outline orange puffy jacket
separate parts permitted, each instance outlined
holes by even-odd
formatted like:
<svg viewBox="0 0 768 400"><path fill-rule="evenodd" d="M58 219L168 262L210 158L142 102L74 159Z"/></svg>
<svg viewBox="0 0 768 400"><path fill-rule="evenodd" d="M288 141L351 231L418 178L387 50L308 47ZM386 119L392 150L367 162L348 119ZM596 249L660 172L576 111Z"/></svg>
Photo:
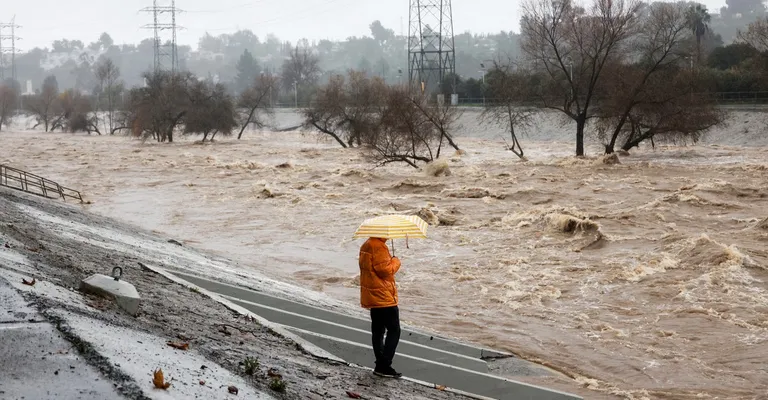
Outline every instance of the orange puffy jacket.
<svg viewBox="0 0 768 400"><path fill-rule="evenodd" d="M361 306L367 309L393 307L398 305L398 296L395 281L395 275L402 265L397 257L391 257L385 239L375 238L369 238L361 247L359 257L361 296Z"/></svg>

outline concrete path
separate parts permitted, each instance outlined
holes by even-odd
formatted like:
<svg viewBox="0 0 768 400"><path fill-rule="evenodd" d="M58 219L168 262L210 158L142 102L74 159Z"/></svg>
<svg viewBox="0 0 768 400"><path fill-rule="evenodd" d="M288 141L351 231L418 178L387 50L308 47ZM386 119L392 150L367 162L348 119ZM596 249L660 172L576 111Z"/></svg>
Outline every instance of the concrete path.
<svg viewBox="0 0 768 400"><path fill-rule="evenodd" d="M99 400L122 399L110 382L102 378L98 371L89 366L77 354L71 343L62 338L58 331L27 304L23 298L4 278L0 277L0 399L90 399Z"/></svg>
<svg viewBox="0 0 768 400"><path fill-rule="evenodd" d="M543 367L502 353L434 336L403 327L397 356L392 366L407 377L449 387L488 398L504 400L561 400L580 399L580 397L503 378L489 373L489 367L485 359L503 357L504 371L510 376L536 376L547 375L552 373ZM370 321L266 295L259 292L175 271L169 271L178 277L207 290L214 292L270 321L284 325L288 329L313 344L349 362L363 366L372 366L374 361L370 341Z"/></svg>

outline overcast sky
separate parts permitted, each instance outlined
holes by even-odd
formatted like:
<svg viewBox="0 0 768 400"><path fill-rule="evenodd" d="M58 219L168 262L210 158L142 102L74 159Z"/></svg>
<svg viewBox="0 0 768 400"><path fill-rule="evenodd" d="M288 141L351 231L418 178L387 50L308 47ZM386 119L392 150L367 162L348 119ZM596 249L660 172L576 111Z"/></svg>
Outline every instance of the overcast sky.
<svg viewBox="0 0 768 400"><path fill-rule="evenodd" d="M269 33L277 34L281 39L295 41L301 38L316 39L341 39L369 34L368 24L377 19L399 34L401 27L407 34L409 0L217 0L213 1L193 0L177 0L176 7L188 11L178 16L178 24L186 28L178 33L179 43L191 45L196 48L198 38L207 31L214 35L233 32L239 29L250 29L262 39ZM63 38L81 40L87 44L96 40L101 32L108 32L117 44L136 43L150 35L150 31L140 28L152 22L151 14L138 12L141 8L151 6L151 0L3 0L0 9L0 21L7 22L15 14L17 24L22 26L16 34L23 39L17 45L23 51L36 47L49 47L53 40ZM488 33L503 31L519 31L519 0L453 0L454 33L467 31ZM724 0L708 0L703 2L713 13L723 5ZM170 4L170 0L157 0L160 5Z"/></svg>

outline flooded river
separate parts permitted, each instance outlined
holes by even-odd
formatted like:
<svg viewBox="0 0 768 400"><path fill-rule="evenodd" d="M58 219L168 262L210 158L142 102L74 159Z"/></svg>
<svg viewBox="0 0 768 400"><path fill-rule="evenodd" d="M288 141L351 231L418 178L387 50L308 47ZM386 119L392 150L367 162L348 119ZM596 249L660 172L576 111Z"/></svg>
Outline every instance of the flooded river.
<svg viewBox="0 0 768 400"><path fill-rule="evenodd" d="M500 133L473 123L466 115L459 141L468 154L446 158L451 176L434 177L406 166L374 167L362 149L341 149L311 133L247 133L243 140L225 139L205 146L186 140L171 144L144 143L126 138L17 131L1 133L0 162L34 172L79 189L93 202L87 208L236 260L242 265L323 293L353 305L358 303L357 252L361 242L350 238L363 219L386 213L417 213L432 223L428 240L396 241L396 251L405 264L399 275L402 315L408 323L512 352L560 370L597 395L639 399L754 399L768 392L768 158L761 114L738 113L728 126L718 129L697 146L643 148L621 159L620 165L607 165L599 158L573 159L569 127L552 118L543 120L524 141L529 161L521 162L503 148ZM283 127L295 116L281 115ZM596 156L600 148L596 143L589 151Z"/></svg>

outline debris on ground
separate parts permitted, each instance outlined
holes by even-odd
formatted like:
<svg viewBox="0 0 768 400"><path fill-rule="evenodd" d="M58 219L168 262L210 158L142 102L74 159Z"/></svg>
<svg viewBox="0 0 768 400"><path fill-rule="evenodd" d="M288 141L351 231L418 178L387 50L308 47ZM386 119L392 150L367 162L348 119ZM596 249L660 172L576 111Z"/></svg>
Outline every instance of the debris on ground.
<svg viewBox="0 0 768 400"><path fill-rule="evenodd" d="M153 376L153 381L152 381L155 387L156 388L166 390L172 385L166 381L165 383L164 376L162 369L158 369L154 371Z"/></svg>

